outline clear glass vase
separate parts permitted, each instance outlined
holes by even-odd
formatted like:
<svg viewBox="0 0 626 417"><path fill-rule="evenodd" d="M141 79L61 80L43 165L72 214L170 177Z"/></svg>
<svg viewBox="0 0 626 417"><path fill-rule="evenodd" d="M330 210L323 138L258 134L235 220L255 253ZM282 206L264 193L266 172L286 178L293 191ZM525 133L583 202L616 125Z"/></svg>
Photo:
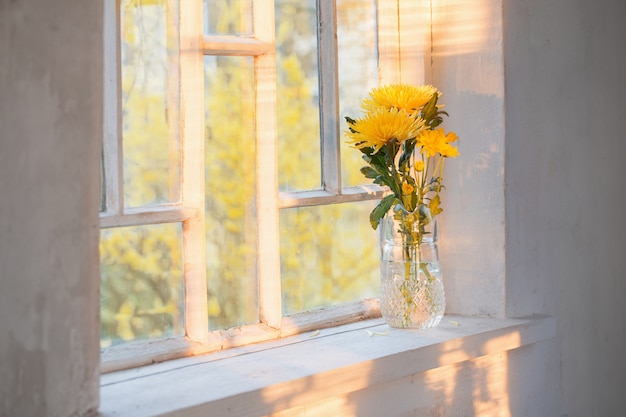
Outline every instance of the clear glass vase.
<svg viewBox="0 0 626 417"><path fill-rule="evenodd" d="M423 329L437 326L443 317L445 306L445 296L437 245L437 226L435 220L421 225L418 213L408 213L402 210L392 210L381 221L381 285L380 308L383 317L390 326L396 328L412 328Z"/></svg>

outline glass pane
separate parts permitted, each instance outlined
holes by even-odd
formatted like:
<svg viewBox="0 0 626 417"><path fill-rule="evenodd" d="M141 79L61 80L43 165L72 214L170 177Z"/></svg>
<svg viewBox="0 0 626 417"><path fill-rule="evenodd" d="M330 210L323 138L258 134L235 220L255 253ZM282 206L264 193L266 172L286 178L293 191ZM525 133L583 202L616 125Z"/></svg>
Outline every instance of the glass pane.
<svg viewBox="0 0 626 417"><path fill-rule="evenodd" d="M132 0L121 0L121 59L124 172L124 192L125 206L131 207L179 201L180 155L178 120L178 47L175 23L169 21L165 0L152 0L148 2L139 2Z"/></svg>
<svg viewBox="0 0 626 417"><path fill-rule="evenodd" d="M252 35L252 0L204 0L204 33L218 35Z"/></svg>
<svg viewBox="0 0 626 417"><path fill-rule="evenodd" d="M378 296L380 278L378 233L371 229L368 218L369 213L374 206L374 202L362 202L328 206L310 207L281 210L280 220L281 232L281 272L283 291L283 310L285 314L291 314L327 306Z"/></svg>
<svg viewBox="0 0 626 417"><path fill-rule="evenodd" d="M375 1L337 0L337 32L340 99L340 132L342 132L341 142L342 186L354 186L372 183L363 177L359 170L365 164L361 158L362 154L348 145L343 133L347 128L345 116L355 118L359 117L361 101L367 94L371 88L377 85L378 73L376 8Z"/></svg>
<svg viewBox="0 0 626 417"><path fill-rule="evenodd" d="M321 188L320 132L319 119L319 102L317 30L316 0L277 0L275 4L277 56L277 90L279 189L283 191L294 191Z"/></svg>
<svg viewBox="0 0 626 417"><path fill-rule="evenodd" d="M159 225L140 226L101 230L100 244L101 280L101 347L134 340L159 338L184 334L183 309L183 283L181 229L180 224L163 224Z"/></svg>
<svg viewBox="0 0 626 417"><path fill-rule="evenodd" d="M255 174L256 160L254 98L254 72L253 59L249 57L205 57L206 115L206 214L207 269L209 314L210 329L220 329L258 322L257 270L256 257L256 185Z"/></svg>

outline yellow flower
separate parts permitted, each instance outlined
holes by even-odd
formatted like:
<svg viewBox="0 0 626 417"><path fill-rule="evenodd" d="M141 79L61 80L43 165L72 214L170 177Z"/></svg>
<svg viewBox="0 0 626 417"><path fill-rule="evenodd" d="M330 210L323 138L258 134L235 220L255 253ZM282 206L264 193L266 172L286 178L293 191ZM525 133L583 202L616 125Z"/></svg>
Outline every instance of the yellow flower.
<svg viewBox="0 0 626 417"><path fill-rule="evenodd" d="M364 118L356 120L350 127L355 131L346 131L346 135L350 140L354 147L360 149L373 146L375 154L383 146L390 141L394 139L401 143L408 139L416 137L424 125L423 120L413 117L402 110L394 109L388 110L380 109L376 109L364 115Z"/></svg>
<svg viewBox="0 0 626 417"><path fill-rule="evenodd" d="M367 111L371 111L377 108L382 108L389 109L394 108L406 111L408 113L413 113L422 107L431 99L433 94L438 93L437 89L430 85L415 86L406 84L396 84L374 88L370 93L369 98L364 99L361 107Z"/></svg>
<svg viewBox="0 0 626 417"><path fill-rule="evenodd" d="M450 132L444 136L446 144L443 147L443 151L441 152L442 156L447 157L456 157L460 154L457 148L450 145L450 143L454 142L458 140L458 136L454 132ZM442 135L443 133L443 128L440 128Z"/></svg>
<svg viewBox="0 0 626 417"><path fill-rule="evenodd" d="M451 143L456 141L458 140L458 136L453 132L449 132L446 136L446 141L447 143Z"/></svg>
<svg viewBox="0 0 626 417"><path fill-rule="evenodd" d="M419 160L415 162L415 170L419 172L423 171L424 167L424 162L421 160Z"/></svg>
<svg viewBox="0 0 626 417"><path fill-rule="evenodd" d="M402 186L402 192L404 195L408 195L412 193L413 192L415 188L410 184L406 183L403 183Z"/></svg>
<svg viewBox="0 0 626 417"><path fill-rule="evenodd" d="M430 212L432 216L434 216L440 214L443 210L440 206L441 203L439 195L437 194L430 200L429 207Z"/></svg>
<svg viewBox="0 0 626 417"><path fill-rule="evenodd" d="M435 156L437 154L446 157L455 157L459 155L458 149L450 145L450 143L456 141L458 138L454 132L450 132L446 135L442 127L438 129L422 131L417 138L417 145L421 147L421 153L425 153L427 157Z"/></svg>

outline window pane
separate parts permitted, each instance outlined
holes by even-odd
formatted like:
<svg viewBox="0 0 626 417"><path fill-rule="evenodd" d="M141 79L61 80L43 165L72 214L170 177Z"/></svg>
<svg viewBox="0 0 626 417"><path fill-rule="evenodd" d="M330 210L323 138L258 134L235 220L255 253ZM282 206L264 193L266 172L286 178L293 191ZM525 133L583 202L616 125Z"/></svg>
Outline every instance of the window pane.
<svg viewBox="0 0 626 417"><path fill-rule="evenodd" d="M329 206L309 207L282 210L280 215L281 235L281 271L283 291L283 310L286 315L326 306L378 296L380 275L379 268L379 252L378 233L371 229L368 219L369 213L374 205L373 201Z"/></svg>
<svg viewBox="0 0 626 417"><path fill-rule="evenodd" d="M252 0L204 0L204 30L205 34L223 35L252 35Z"/></svg>
<svg viewBox="0 0 626 417"><path fill-rule="evenodd" d="M206 223L209 320L211 330L258 322L256 212L256 160L254 98L254 72L253 59L248 57L205 57L206 116Z"/></svg>
<svg viewBox="0 0 626 417"><path fill-rule="evenodd" d="M130 227L102 230L100 243L101 279L101 347L123 342L144 339L151 339L184 334L183 315L183 282L181 240L181 228L179 224L154 225Z"/></svg>
<svg viewBox="0 0 626 417"><path fill-rule="evenodd" d="M124 172L124 192L125 206L129 207L179 201L180 153L178 129L178 96L177 61L178 47L174 24L169 21L165 0L153 0L149 2L139 2L131 0L121 0L121 59Z"/></svg>
<svg viewBox="0 0 626 417"><path fill-rule="evenodd" d="M315 0L275 0L277 57L277 91L279 186L280 191L294 191L321 188L320 134L319 117L319 94L317 54L317 17Z"/></svg>
<svg viewBox="0 0 626 417"><path fill-rule="evenodd" d="M342 176L342 184L347 187L371 183L363 177L359 170L364 164L361 158L362 154L349 146L343 133L347 128L345 115L356 119L359 115L361 102L371 88L377 85L378 78L377 35L376 12L375 1L347 0L337 0L337 30L340 102L340 119Z"/></svg>

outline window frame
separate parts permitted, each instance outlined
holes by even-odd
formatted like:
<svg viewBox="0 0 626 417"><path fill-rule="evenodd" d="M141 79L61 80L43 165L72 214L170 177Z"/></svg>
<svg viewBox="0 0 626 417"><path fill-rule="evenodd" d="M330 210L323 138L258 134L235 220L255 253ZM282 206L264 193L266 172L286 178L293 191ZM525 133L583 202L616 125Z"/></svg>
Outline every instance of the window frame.
<svg viewBox="0 0 626 417"><path fill-rule="evenodd" d="M336 1L318 1L318 48L320 80L322 187L319 191L278 192L276 89L276 62L273 0L256 0L252 2L254 36L225 36L205 35L203 29L203 0L168 0L168 34L178 34L179 54L171 59L178 89L168 92L168 99L178 103L180 121L169 131L181 144L182 177L179 203L126 208L123 201L122 142L121 123L120 0L105 1L104 25L105 82L104 101L104 129L105 209L100 215L100 228L170 223L182 223L184 264L184 336L136 342L109 347L102 351L102 373L194 354L204 353L288 336L299 333L379 316L378 301L369 299L305 313L283 316L280 271L279 212L283 209L381 199L385 190L375 185L341 187L340 128L338 122L338 82L336 24ZM204 144L204 55L254 57L257 163L257 195L259 323L218 331L208 331L207 288L205 261ZM404 56L401 52L411 26L401 11L411 5L409 0L377 0L379 67L379 83L400 82L423 83L424 75L414 63L415 57Z"/></svg>

